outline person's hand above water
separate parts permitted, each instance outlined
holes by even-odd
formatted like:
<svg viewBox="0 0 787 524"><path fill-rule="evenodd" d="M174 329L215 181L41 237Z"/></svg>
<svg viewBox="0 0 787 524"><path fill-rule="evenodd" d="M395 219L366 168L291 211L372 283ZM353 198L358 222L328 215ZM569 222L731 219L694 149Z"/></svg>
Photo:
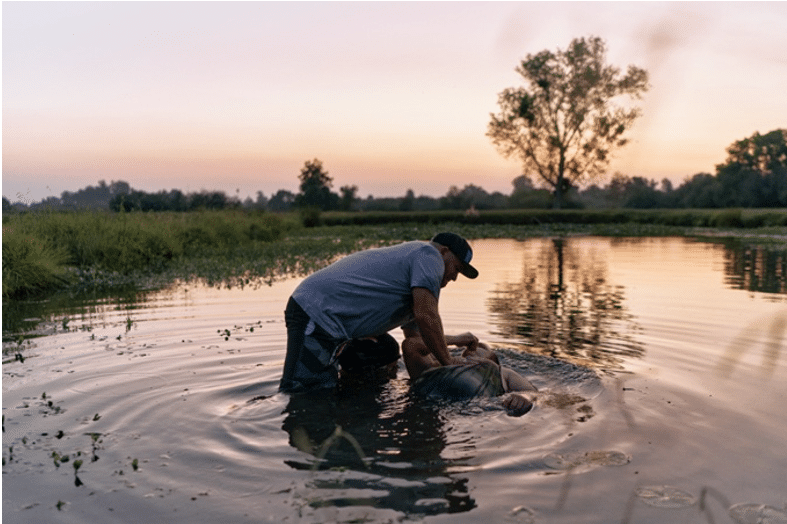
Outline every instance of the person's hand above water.
<svg viewBox="0 0 787 524"><path fill-rule="evenodd" d="M474 350L478 347L479 340L476 336L469 332L466 332L461 334L452 336L446 336L446 344L459 347L465 347L469 349Z"/></svg>
<svg viewBox="0 0 787 524"><path fill-rule="evenodd" d="M521 394L515 393L511 393L502 402L503 407L507 410L509 415L514 416L522 416L531 410L533 406L533 401Z"/></svg>

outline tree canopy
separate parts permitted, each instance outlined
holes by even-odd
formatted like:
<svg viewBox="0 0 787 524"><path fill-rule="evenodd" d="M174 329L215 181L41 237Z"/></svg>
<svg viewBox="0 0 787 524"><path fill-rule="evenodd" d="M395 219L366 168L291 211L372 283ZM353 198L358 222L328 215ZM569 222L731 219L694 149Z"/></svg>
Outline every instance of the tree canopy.
<svg viewBox="0 0 787 524"><path fill-rule="evenodd" d="M755 132L752 136L735 142L727 149L728 157L725 162L716 166L718 175L717 207L779 207L787 205L787 129L777 129L764 135Z"/></svg>
<svg viewBox="0 0 787 524"><path fill-rule="evenodd" d="M334 208L338 197L330 191L333 179L329 176L328 172L323 170L323 165L321 161L315 158L313 161L306 161L299 175L301 193L296 196L295 204L299 207L312 207L327 210Z"/></svg>
<svg viewBox="0 0 787 524"><path fill-rule="evenodd" d="M487 133L503 157L517 159L522 163L525 175L536 174L555 190L555 207L561 207L563 194L575 183L584 178L593 179L605 173L613 151L627 143L626 133L641 111L630 103L622 104L620 98L639 99L648 88L646 71L630 65L624 75L617 67L606 64L606 45L600 37L574 38L566 50L544 51L528 55L516 69L525 82L525 86L508 88L499 94L500 113L491 115Z"/></svg>
<svg viewBox="0 0 787 524"><path fill-rule="evenodd" d="M343 211L350 211L354 203L357 199L358 185L345 185L340 188L341 194L339 202L339 209Z"/></svg>
<svg viewBox="0 0 787 524"><path fill-rule="evenodd" d="M746 169L757 172L764 176L787 167L787 129L777 129L764 135L755 132L751 137L736 141L727 148L728 157L725 162L717 166L717 171L721 172L726 169L733 168Z"/></svg>

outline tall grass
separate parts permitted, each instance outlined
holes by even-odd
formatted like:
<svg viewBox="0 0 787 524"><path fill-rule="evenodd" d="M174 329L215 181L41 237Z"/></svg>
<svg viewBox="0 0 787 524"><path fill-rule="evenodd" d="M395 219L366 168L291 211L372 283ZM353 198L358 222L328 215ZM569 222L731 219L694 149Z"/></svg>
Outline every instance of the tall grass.
<svg viewBox="0 0 787 524"><path fill-rule="evenodd" d="M40 293L67 283L68 275L64 267L68 256L64 251L28 234L14 232L3 227L2 248L2 293L4 298Z"/></svg>
<svg viewBox="0 0 787 524"><path fill-rule="evenodd" d="M188 213L119 213L82 211L30 213L3 217L3 298L23 297L62 284L68 274L66 267L122 275L164 272L173 262L185 257L198 256L207 251L230 250L244 244L269 242L279 239L288 230L297 224L274 215L239 211L209 211Z"/></svg>

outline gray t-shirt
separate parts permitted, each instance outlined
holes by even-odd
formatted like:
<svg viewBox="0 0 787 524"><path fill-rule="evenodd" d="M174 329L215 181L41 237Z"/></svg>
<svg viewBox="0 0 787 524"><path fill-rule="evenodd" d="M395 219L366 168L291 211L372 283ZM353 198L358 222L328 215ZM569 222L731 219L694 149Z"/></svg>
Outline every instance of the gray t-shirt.
<svg viewBox="0 0 787 524"><path fill-rule="evenodd" d="M413 320L412 287L426 288L438 299L445 267L441 254L430 242L412 241L389 247L370 249L352 254L310 275L294 291L292 297L304 310L312 320L334 338L342 340L379 335Z"/></svg>

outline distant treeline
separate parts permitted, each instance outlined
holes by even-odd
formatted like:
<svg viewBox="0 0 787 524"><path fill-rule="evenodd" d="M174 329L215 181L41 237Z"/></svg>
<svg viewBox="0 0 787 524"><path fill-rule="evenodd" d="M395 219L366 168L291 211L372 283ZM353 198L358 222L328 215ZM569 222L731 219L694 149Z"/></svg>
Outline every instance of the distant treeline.
<svg viewBox="0 0 787 524"><path fill-rule="evenodd" d="M108 185L103 181L75 192L63 192L60 198L51 197L34 204L11 203L3 197L3 212L43 209L100 209L116 211L179 211L241 209L277 212L285 212L294 208L314 206L316 201L321 211L402 211L548 209L553 207L555 195L549 190L535 187L529 177L520 176L513 180L513 191L509 196L499 192L489 193L479 186L470 184L461 189L453 185L442 197L418 196L409 188L402 197L374 198L371 194L366 199L357 197L357 186L342 186L340 195L330 191L331 179L322 169L322 164L317 159L307 164L300 176L302 183L298 194L283 189L268 197L258 190L256 199L231 197L222 191L203 191L186 194L176 189L151 193L133 189L124 181L112 182ZM563 206L570 209L741 208L774 208L787 207L787 130L779 129L764 135L755 134L751 137L736 142L728 148L729 157L725 163L716 166L716 174L700 173L686 179L678 188L667 179L658 182L640 177L629 177L617 172L604 187L594 184L582 189L569 186Z"/></svg>
<svg viewBox="0 0 787 524"><path fill-rule="evenodd" d="M697 174L675 189L666 178L659 184L641 177L627 177L617 173L606 186L592 185L582 191L572 187L563 206L570 209L598 209L715 208L736 207L768 208L787 207L787 174L783 171L767 176L751 173L734 177ZM122 181L109 184L101 181L98 186L89 186L76 192L64 192L60 198L50 197L41 202L28 205L11 203L3 196L3 212L34 210L96 209L118 211L181 211L239 209L279 212L292 211L296 206L296 194L282 189L269 198L258 192L256 201L249 198L242 201L221 191L204 191L186 194L176 189L151 193L139 190L117 192L117 188L128 188L128 184ZM554 197L549 190L533 188L525 177L520 177L514 181L515 189L509 196L496 191L490 194L480 187L470 184L461 189L453 185L445 196L436 198L424 195L416 196L410 189L401 197L354 199L350 211L423 211L458 210L551 209Z"/></svg>

